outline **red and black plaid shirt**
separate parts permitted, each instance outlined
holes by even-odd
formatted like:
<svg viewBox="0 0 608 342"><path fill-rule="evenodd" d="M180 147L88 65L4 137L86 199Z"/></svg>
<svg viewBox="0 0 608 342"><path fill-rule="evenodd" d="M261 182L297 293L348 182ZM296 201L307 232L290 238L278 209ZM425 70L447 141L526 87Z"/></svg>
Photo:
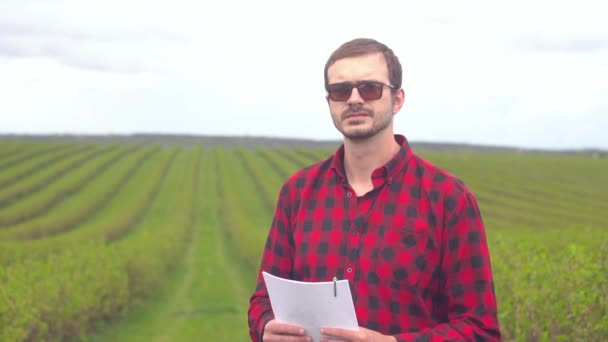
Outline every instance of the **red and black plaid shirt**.
<svg viewBox="0 0 608 342"><path fill-rule="evenodd" d="M372 173L374 189L364 196L358 197L348 183L343 166L343 145L330 158L298 171L283 185L265 247L256 289L251 298L248 316L252 341L260 341L265 323L274 318L261 272L266 271L280 277L303 281L330 281L335 277L349 280L359 325L395 337L400 341L436 341L459 340L491 341L500 339L500 335L490 258L486 240L486 233L474 195L460 180L426 161L413 152L404 136L394 135L402 149L385 165Z"/></svg>

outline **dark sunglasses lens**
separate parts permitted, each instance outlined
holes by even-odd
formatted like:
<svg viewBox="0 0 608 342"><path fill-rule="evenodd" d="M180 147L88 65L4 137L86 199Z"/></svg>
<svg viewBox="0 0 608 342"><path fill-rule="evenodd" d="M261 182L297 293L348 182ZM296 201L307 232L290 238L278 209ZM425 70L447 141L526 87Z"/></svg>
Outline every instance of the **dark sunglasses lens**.
<svg viewBox="0 0 608 342"><path fill-rule="evenodd" d="M331 100L336 101L346 101L351 95L353 87L353 85L345 84L336 84L338 85L334 85L330 86L329 91L329 96Z"/></svg>
<svg viewBox="0 0 608 342"><path fill-rule="evenodd" d="M362 98L367 101L376 100L381 99L383 90L383 85L381 84L364 82L359 84L357 88L359 93Z"/></svg>

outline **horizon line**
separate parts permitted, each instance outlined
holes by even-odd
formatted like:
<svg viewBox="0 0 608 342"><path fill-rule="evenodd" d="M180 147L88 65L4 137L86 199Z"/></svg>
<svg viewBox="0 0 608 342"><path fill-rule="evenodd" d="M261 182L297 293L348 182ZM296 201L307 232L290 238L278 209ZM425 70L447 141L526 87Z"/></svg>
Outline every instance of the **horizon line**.
<svg viewBox="0 0 608 342"><path fill-rule="evenodd" d="M196 138L239 139L268 140L312 143L315 144L341 144L343 139L325 139L281 136L277 136L258 134L222 134L200 133L172 133L150 132L112 133L62 133L58 132L52 133L22 133L0 132L0 138L11 137L28 137L45 138L76 137L91 137L89 138L104 137L177 137ZM560 148L538 147L524 147L513 145L507 145L484 143L414 140L407 139L409 144L416 145L428 145L454 147L483 148L484 149L541 152L593 152L608 153L608 149L599 147L576 147Z"/></svg>

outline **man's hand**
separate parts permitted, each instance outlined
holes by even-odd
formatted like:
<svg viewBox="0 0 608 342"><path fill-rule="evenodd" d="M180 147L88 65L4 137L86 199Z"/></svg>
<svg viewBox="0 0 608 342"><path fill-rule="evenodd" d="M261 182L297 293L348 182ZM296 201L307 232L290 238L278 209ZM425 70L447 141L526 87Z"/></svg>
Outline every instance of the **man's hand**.
<svg viewBox="0 0 608 342"><path fill-rule="evenodd" d="M304 335L304 329L300 327L288 324L280 323L275 320L271 320L266 324L264 328L263 339L264 342L279 342L283 341L288 342L311 342L313 338Z"/></svg>
<svg viewBox="0 0 608 342"><path fill-rule="evenodd" d="M322 328L320 333L324 336L321 338L321 342L336 342L340 341L361 342L396 342L396 340L393 336L389 336L383 335L375 331L360 327L359 331L355 331L336 328Z"/></svg>

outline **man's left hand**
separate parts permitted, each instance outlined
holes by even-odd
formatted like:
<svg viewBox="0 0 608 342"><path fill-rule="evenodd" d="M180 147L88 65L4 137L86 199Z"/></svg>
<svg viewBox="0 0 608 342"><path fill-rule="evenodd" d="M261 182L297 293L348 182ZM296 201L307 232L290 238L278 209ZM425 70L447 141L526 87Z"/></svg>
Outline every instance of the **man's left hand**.
<svg viewBox="0 0 608 342"><path fill-rule="evenodd" d="M389 336L383 335L375 331L360 327L358 331L354 331L350 330L335 328L322 328L321 331L322 337L320 342L340 342L344 341L357 342L396 342L396 340L393 336Z"/></svg>

